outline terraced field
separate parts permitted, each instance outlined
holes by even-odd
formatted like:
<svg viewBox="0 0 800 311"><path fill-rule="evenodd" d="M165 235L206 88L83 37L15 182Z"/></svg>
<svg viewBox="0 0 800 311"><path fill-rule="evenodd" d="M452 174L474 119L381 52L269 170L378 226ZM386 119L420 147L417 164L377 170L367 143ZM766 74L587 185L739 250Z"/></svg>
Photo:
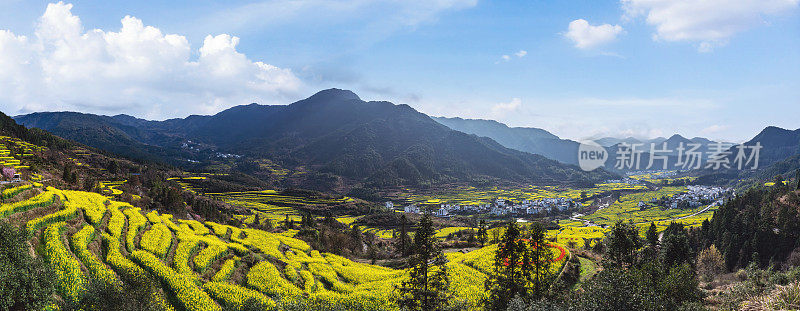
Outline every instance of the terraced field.
<svg viewBox="0 0 800 311"><path fill-rule="evenodd" d="M183 189L189 191L193 193L200 193L203 191L195 186L194 187L193 181L204 180L208 177L202 176L191 176L189 177L172 177L167 179L174 181L180 185Z"/></svg>
<svg viewBox="0 0 800 311"><path fill-rule="evenodd" d="M648 191L624 195L617 201L604 208L597 211L593 214L579 217L581 221L573 220L559 221L560 229L548 231L548 235L561 244L575 243L576 247L583 247L588 242L592 246L597 239L602 239L607 230L600 226L610 226L619 220L626 221L632 221L639 229L643 237L651 222L655 223L658 231L662 231L672 222L681 223L688 227L700 226L704 220L710 220L718 206L702 206L690 209L664 209L654 206L648 206L643 209L638 207L638 202L686 192L686 187L664 187L656 191ZM596 226L587 226L584 221L591 221Z"/></svg>
<svg viewBox="0 0 800 311"><path fill-rule="evenodd" d="M268 219L276 223L285 220L287 216L296 221L300 221L301 217L297 209L298 207L309 206L330 206L347 203L353 201L353 198L344 197L337 199L315 198L296 195L287 195L281 194L274 190L264 190L262 191L234 192L220 193L207 193L206 195L234 205L248 208L255 213L251 215L239 215L235 217L242 219L246 223L251 224L254 220L255 214L259 214L262 222Z"/></svg>
<svg viewBox="0 0 800 311"><path fill-rule="evenodd" d="M485 291L483 286L488 274L492 272L492 266L494 259L494 255L497 249L497 244L494 244L465 254L459 253L447 253L446 255L450 261L448 265L449 272L453 283L459 296L471 297L465 301L474 308L479 308L479 302L486 297L487 292ZM569 251L564 247L558 244L551 244L550 247L553 253L554 262L551 266L550 271L551 275L558 275L563 268L563 264L570 255Z"/></svg>
<svg viewBox="0 0 800 311"><path fill-rule="evenodd" d="M592 246L599 240L603 239L607 230L601 227L597 226L570 225L561 223L562 228L558 230L548 230L548 237L555 239L556 242L560 244L569 245L573 244L577 248L583 248L588 246Z"/></svg>
<svg viewBox="0 0 800 311"><path fill-rule="evenodd" d="M481 189L473 187L465 187L457 188L440 193L422 194L415 193L411 191L405 191L395 195L395 199L402 204L445 204L476 205L492 203L496 199L504 199L514 201L533 200L545 198L557 198L561 197L566 198L579 199L583 195L589 196L614 190L643 190L648 189L642 185L635 185L624 183L604 183L598 184L593 188L577 189L556 187L550 186L531 186L526 188L508 189L497 188L485 189Z"/></svg>
<svg viewBox="0 0 800 311"><path fill-rule="evenodd" d="M30 167L23 164L21 160L35 155L33 153L47 150L47 148L38 146L12 137L4 136L0 136L0 165L4 167L12 167L16 169L27 169ZM12 148L21 152L17 154L12 153Z"/></svg>
<svg viewBox="0 0 800 311"><path fill-rule="evenodd" d="M126 183L126 179L121 181L100 181L99 184L102 193L113 196L119 195L123 194L123 191L116 188Z"/></svg>
<svg viewBox="0 0 800 311"><path fill-rule="evenodd" d="M240 228L209 222L175 219L172 215L140 210L126 203L113 201L100 194L56 189L38 184L23 184L10 191L10 200L23 194L31 199L0 205L0 217L26 227L35 250L56 271L59 297L65 300L79 300L90 280L100 281L111 286L119 286L129 282L162 284L161 289L152 295L151 302L166 310L238 310L247 299L254 299L272 307L281 301L304 299L312 306L322 307L336 302L354 309L396 309L390 302L394 286L407 276L405 271L358 263L339 256L318 252L302 241L286 236L248 228ZM464 302L471 309L477 309L484 292L483 282L490 267L485 258L491 258L494 245L465 254L452 254L448 266L457 300ZM559 258L554 269L560 269L567 254L562 245L552 245Z"/></svg>
<svg viewBox="0 0 800 311"><path fill-rule="evenodd" d="M638 201L648 201L653 198L669 197L676 194L687 192L686 187L664 187L656 191L650 191L625 195L621 197L615 202L606 208L599 210L593 214L581 217L581 219L590 221L599 225L611 225L619 220L631 221L638 224L648 224L652 221L657 222L668 222L673 219L687 217L705 209L705 206L689 209L665 209L655 206L648 206L643 209L638 207ZM691 225L700 223L706 218L710 218L716 208L713 208L697 216L680 220L680 222Z"/></svg>

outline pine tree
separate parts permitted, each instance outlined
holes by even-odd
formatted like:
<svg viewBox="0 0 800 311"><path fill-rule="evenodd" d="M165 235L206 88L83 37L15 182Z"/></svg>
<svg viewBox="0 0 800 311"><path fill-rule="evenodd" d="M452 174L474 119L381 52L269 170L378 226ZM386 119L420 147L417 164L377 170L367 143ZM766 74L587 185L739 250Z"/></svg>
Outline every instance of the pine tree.
<svg viewBox="0 0 800 311"><path fill-rule="evenodd" d="M481 220L479 224L479 226L477 234L478 241L480 242L482 248L488 240L488 236L486 223L485 220Z"/></svg>
<svg viewBox="0 0 800 311"><path fill-rule="evenodd" d="M797 169L796 172L795 176L797 183L796 189L799 190L800 190L800 169Z"/></svg>
<svg viewBox="0 0 800 311"><path fill-rule="evenodd" d="M410 310L419 310L430 311L444 310L451 295L448 290L450 281L447 275L446 260L438 244L429 214L426 214L419 223L419 227L414 236L413 254L409 257L408 262L410 267L409 278L395 288L399 293L397 303L400 307Z"/></svg>
<svg viewBox="0 0 800 311"><path fill-rule="evenodd" d="M646 233L646 238L650 246L656 246L658 242L658 237L656 225L652 221Z"/></svg>
<svg viewBox="0 0 800 311"><path fill-rule="evenodd" d="M260 222L259 223L261 230L270 231L271 231L274 229L272 221L268 218L267 217L266 221Z"/></svg>
<svg viewBox="0 0 800 311"><path fill-rule="evenodd" d="M355 254L359 254L363 252L364 245L361 231L358 225L353 225L353 226L350 233L351 247L351 251Z"/></svg>
<svg viewBox="0 0 800 311"><path fill-rule="evenodd" d="M85 178L83 182L83 190L89 192L93 191L94 188L95 190L95 181L91 178Z"/></svg>
<svg viewBox="0 0 800 311"><path fill-rule="evenodd" d="M71 174L71 166L68 164L66 164L63 170L63 172L62 179L66 182L68 181Z"/></svg>
<svg viewBox="0 0 800 311"><path fill-rule="evenodd" d="M641 247L641 242L639 239L638 229L632 223L625 223L620 220L616 222L607 236L606 247L607 258L616 266L627 265L633 265L635 262L637 250Z"/></svg>
<svg viewBox="0 0 800 311"><path fill-rule="evenodd" d="M528 283L531 284L530 293L531 298L537 299L542 298L549 288L552 281L551 263L553 260L553 254L549 248L546 239L546 231L541 224L537 223L530 227L530 237L528 250L524 253L523 262L523 271L528 279Z"/></svg>
<svg viewBox="0 0 800 311"><path fill-rule="evenodd" d="M485 288L489 293L489 297L486 306L488 310L506 310L510 301L518 295L526 299L528 277L523 269L523 257L527 249L526 243L520 239L520 232L515 222L511 221L508 225L498 245L494 260L494 270L485 283Z"/></svg>
<svg viewBox="0 0 800 311"><path fill-rule="evenodd" d="M64 168L62 179L67 183L69 184L73 184L77 183L78 176L76 172L74 171L71 163L67 163Z"/></svg>
<svg viewBox="0 0 800 311"><path fill-rule="evenodd" d="M294 229L294 223L292 219L291 219L289 215L286 215L284 222L286 229Z"/></svg>
<svg viewBox="0 0 800 311"><path fill-rule="evenodd" d="M304 212L301 217L301 227L306 228L316 228L316 221L312 214L309 212Z"/></svg>
<svg viewBox="0 0 800 311"><path fill-rule="evenodd" d="M401 255L401 256L406 257L409 255L409 248L410 250L409 244L410 238L408 234L407 225L407 219L405 215L401 215L401 229L398 237L397 238L396 247Z"/></svg>
<svg viewBox="0 0 800 311"><path fill-rule="evenodd" d="M688 235L682 224L672 222L664 232L661 250L659 256L662 264L666 267L671 267L686 263L693 264L693 253L689 241Z"/></svg>

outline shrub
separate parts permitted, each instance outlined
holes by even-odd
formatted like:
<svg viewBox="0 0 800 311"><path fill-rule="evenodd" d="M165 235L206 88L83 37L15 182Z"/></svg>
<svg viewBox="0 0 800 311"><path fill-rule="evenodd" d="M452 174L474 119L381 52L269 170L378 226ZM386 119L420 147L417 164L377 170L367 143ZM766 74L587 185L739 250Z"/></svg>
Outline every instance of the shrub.
<svg viewBox="0 0 800 311"><path fill-rule="evenodd" d="M724 264L724 260L721 254L717 249L715 245L711 245L710 247L706 249L701 251L698 255L697 260L697 269L698 273L706 279L706 281L711 281L715 275L719 274L723 272L725 267Z"/></svg>
<svg viewBox="0 0 800 311"><path fill-rule="evenodd" d="M31 257L28 251L27 236L24 231L5 222L0 220L0 310L35 310L42 309L49 304L54 290L53 278L55 279L52 270L48 269L42 260Z"/></svg>

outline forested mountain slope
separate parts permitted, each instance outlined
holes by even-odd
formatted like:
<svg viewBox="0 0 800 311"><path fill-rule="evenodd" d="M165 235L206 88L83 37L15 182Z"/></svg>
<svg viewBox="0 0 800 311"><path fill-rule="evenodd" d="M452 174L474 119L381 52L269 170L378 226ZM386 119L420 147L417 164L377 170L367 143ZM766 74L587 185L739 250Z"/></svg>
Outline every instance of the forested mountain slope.
<svg viewBox="0 0 800 311"><path fill-rule="evenodd" d="M360 183L375 187L398 186L423 186L442 182L486 183L512 182L532 184L573 184L597 181L612 176L602 171L587 173L577 168L537 155L506 148L493 140L453 130L406 105L397 105L387 102L366 102L350 91L330 89L289 105L267 106L254 104L234 107L212 116L194 116L157 122L137 119L127 116L106 117L63 112L39 113L20 116L15 119L29 127L41 128L92 146L132 157L157 157L166 162L188 167L201 167L205 164L219 162L219 153L232 154L251 160L265 159L285 169L294 170L301 168L313 172L305 177L298 177L299 183L333 179L329 184L313 187L327 189ZM259 168L251 168L257 176Z"/></svg>

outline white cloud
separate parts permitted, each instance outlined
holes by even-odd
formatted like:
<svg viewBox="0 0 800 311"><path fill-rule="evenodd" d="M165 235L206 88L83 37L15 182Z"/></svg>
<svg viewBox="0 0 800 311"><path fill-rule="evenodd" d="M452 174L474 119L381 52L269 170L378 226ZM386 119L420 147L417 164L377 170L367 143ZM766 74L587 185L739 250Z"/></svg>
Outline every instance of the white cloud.
<svg viewBox="0 0 800 311"><path fill-rule="evenodd" d="M569 23L568 30L564 35L564 36L573 42L575 46L580 49L590 49L610 42L616 39L617 36L623 32L623 28L621 26L617 25L604 24L595 26L590 25L585 19L577 19Z"/></svg>
<svg viewBox="0 0 800 311"><path fill-rule="evenodd" d="M496 61L495 64L499 64L501 62L507 62L511 60L512 58L512 56L507 54L503 54L505 55L501 55L500 60ZM527 55L527 51L523 50L519 50L518 52L513 53L513 56L519 58L525 57Z"/></svg>
<svg viewBox="0 0 800 311"><path fill-rule="evenodd" d="M513 98L510 102L504 103L497 103L491 108L491 112L494 118L502 118L507 114L516 110L519 109L522 103L520 98Z"/></svg>
<svg viewBox="0 0 800 311"><path fill-rule="evenodd" d="M641 127L634 128L623 128L616 131L610 131L605 134L613 137L624 138L631 137L639 139L651 139L660 137L668 136L672 134L667 134L662 130L657 128ZM649 145L644 146L649 148Z"/></svg>
<svg viewBox="0 0 800 311"><path fill-rule="evenodd" d="M157 28L145 25L136 17L126 16L121 20L122 28L117 32L98 29L84 30L80 18L71 13L72 5L60 2L48 6L39 20L32 38L0 30L0 104L4 112L13 114L44 110L76 110L104 113L124 112L154 118L184 116L188 113L212 113L231 106L253 102L269 102L294 96L303 84L290 70L251 60L236 50L239 38L224 34L206 37L196 54L184 36L173 34L164 34Z"/></svg>
<svg viewBox="0 0 800 311"><path fill-rule="evenodd" d="M701 1L693 0L620 0L625 13L624 18L631 19L641 16L646 16L646 22L657 29L652 39L672 42L681 41L700 42L698 48L699 52L710 52L714 46L724 45L731 36L763 22L765 16L781 14L797 8L799 0L705 0Z"/></svg>

